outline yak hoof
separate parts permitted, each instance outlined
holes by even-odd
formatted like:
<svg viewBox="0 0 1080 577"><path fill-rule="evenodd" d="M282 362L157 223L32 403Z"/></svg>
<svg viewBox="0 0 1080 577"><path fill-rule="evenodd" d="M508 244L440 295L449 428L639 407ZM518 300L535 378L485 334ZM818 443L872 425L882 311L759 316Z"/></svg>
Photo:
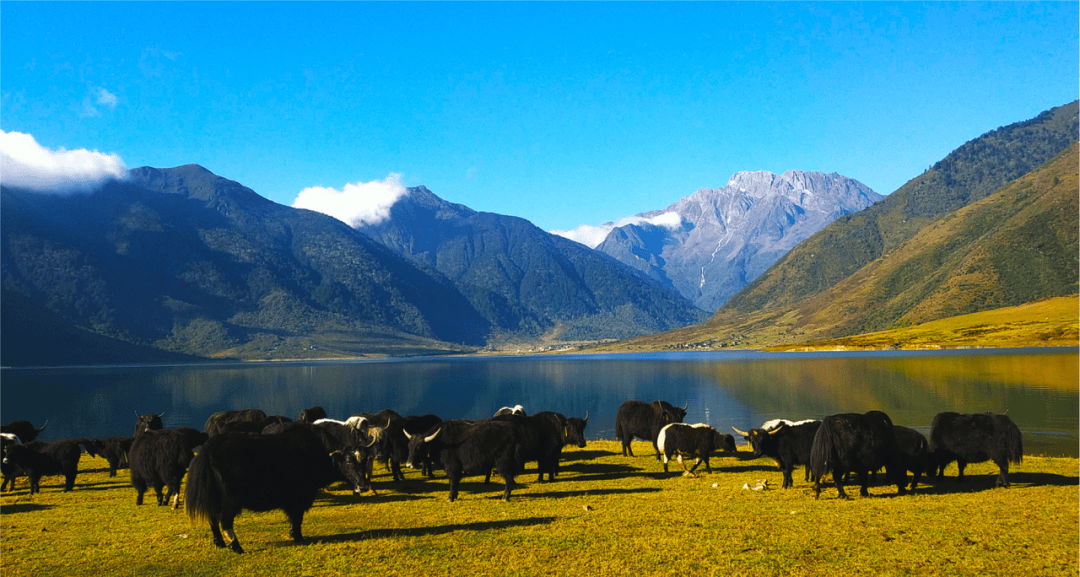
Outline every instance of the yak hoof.
<svg viewBox="0 0 1080 577"><path fill-rule="evenodd" d="M243 549L237 540L235 540L230 543L228 547L234 552L240 554L244 553Z"/></svg>

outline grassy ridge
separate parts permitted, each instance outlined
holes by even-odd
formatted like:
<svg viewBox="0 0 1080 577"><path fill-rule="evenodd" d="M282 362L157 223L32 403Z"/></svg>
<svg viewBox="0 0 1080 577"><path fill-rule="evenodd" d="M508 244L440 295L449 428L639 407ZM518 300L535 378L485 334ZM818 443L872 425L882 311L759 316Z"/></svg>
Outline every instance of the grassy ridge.
<svg viewBox="0 0 1080 577"><path fill-rule="evenodd" d="M774 347L766 350L779 351L837 349L880 349L884 348L925 349L948 347L979 347L1080 346L1080 298L1074 296L1060 297L1023 305L946 318L910 327L797 345Z"/></svg>
<svg viewBox="0 0 1080 577"><path fill-rule="evenodd" d="M708 323L670 332L584 348L583 352L639 352L663 350L709 349L718 350L726 347L759 348L770 351L796 351L860 349L939 349L965 347L1078 347L1080 342L1080 294L946 318L913 326L834 339L815 339L795 328L796 313L778 314L762 312L735 320L720 329Z"/></svg>
<svg viewBox="0 0 1080 577"><path fill-rule="evenodd" d="M621 457L614 441L592 441L587 448L567 450L560 479L552 484L536 484L532 470L521 477L510 503L500 503L501 482L485 486L478 477L467 478L458 501L449 505L445 478L423 481L411 470L404 485L394 485L380 466L375 479L378 495L355 498L341 485L322 494L304 520L307 545L292 545L283 513L243 513L235 529L248 554L238 555L213 547L207 527L190 525L184 512L148 505L137 507L125 473L109 480L103 459L84 458L74 493L61 493L62 477L46 478L42 492L30 498L23 478L20 490L0 497L0 567L4 576L81 575L323 575L328 574L521 575L620 575L637 574L778 575L859 574L892 575L1076 574L1077 570L1078 459L1030 457L1012 469L1010 490L992 489L997 468L990 464L969 465L967 482L959 486L952 477L922 486L911 496L895 497L895 488L871 487L872 497L840 501L831 487L817 500L798 472L794 489L745 490L742 485L764 479L778 488L782 477L770 459L754 459L745 449L735 456L713 458L714 473L692 478L664 474L645 443L635 443L636 458Z"/></svg>

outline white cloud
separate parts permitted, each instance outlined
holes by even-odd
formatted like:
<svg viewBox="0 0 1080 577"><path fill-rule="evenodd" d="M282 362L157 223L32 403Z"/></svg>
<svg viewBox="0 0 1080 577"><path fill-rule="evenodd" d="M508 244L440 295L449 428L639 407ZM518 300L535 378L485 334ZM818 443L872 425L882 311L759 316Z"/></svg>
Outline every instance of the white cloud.
<svg viewBox="0 0 1080 577"><path fill-rule="evenodd" d="M111 108L115 108L118 102L117 96L104 88L99 88L97 91L97 102L98 104L107 106Z"/></svg>
<svg viewBox="0 0 1080 577"><path fill-rule="evenodd" d="M25 188L40 192L58 193L83 192L91 190L107 180L124 178L126 167L118 155L80 149L70 151L62 148L54 151L39 145L31 135L17 132L5 132L0 129L0 183L6 186Z"/></svg>
<svg viewBox="0 0 1080 577"><path fill-rule="evenodd" d="M682 223L682 217L675 212L671 211L652 217L633 216L624 218L614 222L605 223L599 226L582 225L572 230L554 230L550 233L570 239L590 247L595 248L604 241L610 232L616 228L628 225L645 223L674 229L680 227Z"/></svg>
<svg viewBox="0 0 1080 577"><path fill-rule="evenodd" d="M353 227L357 227L363 224L376 224L388 217L392 206L409 191L400 182L400 174L391 174L385 180L345 185L342 190L322 187L311 187L303 189L293 202L292 207L307 209L329 215Z"/></svg>

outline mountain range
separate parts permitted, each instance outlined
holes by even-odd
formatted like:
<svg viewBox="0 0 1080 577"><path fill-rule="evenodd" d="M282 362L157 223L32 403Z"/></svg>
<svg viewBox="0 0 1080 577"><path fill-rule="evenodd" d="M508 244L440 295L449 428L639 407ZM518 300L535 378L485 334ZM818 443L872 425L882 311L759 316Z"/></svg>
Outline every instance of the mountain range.
<svg viewBox="0 0 1080 577"><path fill-rule="evenodd" d="M572 341L623 338L684 326L704 320L708 316L670 288L604 254L542 230L524 219L474 210L439 198L424 187L412 188L391 207L389 217L374 224L361 224L358 229L382 244L416 262L418 266L429 267L446 276L493 327L493 341L534 340L550 332L557 340Z"/></svg>
<svg viewBox="0 0 1080 577"><path fill-rule="evenodd" d="M272 203L248 188L195 165L167 169L139 168L90 192L54 194L0 186L0 364L7 366L129 362L173 362L204 358L269 359L466 352L482 348L640 337L652 343L729 340L756 345L835 337L1078 292L1077 101L973 139L884 199L850 178L824 173L737 173L721 189L703 189L665 209L641 215L643 223L613 229L599 251L543 231L521 218L481 212L441 199L423 186L412 188L390 208L389 219L353 228L327 215ZM727 300L711 317L702 309Z"/></svg>
<svg viewBox="0 0 1080 577"><path fill-rule="evenodd" d="M609 257L543 232L523 220L480 213L442 201L424 189L416 189L401 211L421 200L456 215L450 226L476 226L459 245L447 244L463 258L455 267L446 252L434 261L408 257L331 217L270 202L248 188L193 164L172 169L138 168L90 193L48 194L4 187L0 191L0 274L3 290L3 365L48 364L61 357L66 362L120 362L148 349L196 357L237 358L301 358L315 356L358 356L366 353L405 354L474 350L496 339L532 341L548 330L591 339L620 338L675 328L704 320L707 315L676 293ZM46 318L52 330L39 329Z"/></svg>
<svg viewBox="0 0 1080 577"><path fill-rule="evenodd" d="M1032 119L998 128L968 142L876 204L860 212L841 217L790 251L748 286L734 296L704 324L642 339L637 346L664 348L706 342L760 346L837 338L1079 292L1077 233L1080 217L1077 211L1076 146L1080 130L1077 101L1044 112Z"/></svg>
<svg viewBox="0 0 1080 577"><path fill-rule="evenodd" d="M704 310L714 311L799 243L841 216L859 211L883 198L860 182L840 175L792 170L779 175L764 171L735 173L725 187L701 189L664 209L640 214L634 223L614 228L596 248L674 288Z"/></svg>

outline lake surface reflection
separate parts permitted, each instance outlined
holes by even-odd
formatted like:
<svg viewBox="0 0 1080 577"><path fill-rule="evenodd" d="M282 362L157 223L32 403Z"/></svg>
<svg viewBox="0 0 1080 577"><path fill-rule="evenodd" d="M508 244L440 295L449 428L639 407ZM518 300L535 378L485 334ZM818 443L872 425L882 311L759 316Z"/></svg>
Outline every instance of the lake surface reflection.
<svg viewBox="0 0 1080 577"><path fill-rule="evenodd" d="M295 418L302 409L320 404L334 419L390 407L401 414L436 414L443 418L485 419L501 406L521 404L529 411L552 410L579 417L589 414L588 438L614 438L614 417L622 401L664 399L678 405L689 404L687 422L705 422L729 433L732 425L744 430L772 418L818 418L841 412L886 411L895 422L928 433L933 416L942 411L1007 413L1022 430L1026 454L1078 455L1080 356L1074 348L1009 350L917 352L801 353L786 354L746 352L490 358L476 357L370 361L12 369L0 369L1 422L25 418L38 425L50 421L42 439L131 435L135 413L164 412L165 427L190 426L201 429L207 417L216 411L254 407Z"/></svg>

